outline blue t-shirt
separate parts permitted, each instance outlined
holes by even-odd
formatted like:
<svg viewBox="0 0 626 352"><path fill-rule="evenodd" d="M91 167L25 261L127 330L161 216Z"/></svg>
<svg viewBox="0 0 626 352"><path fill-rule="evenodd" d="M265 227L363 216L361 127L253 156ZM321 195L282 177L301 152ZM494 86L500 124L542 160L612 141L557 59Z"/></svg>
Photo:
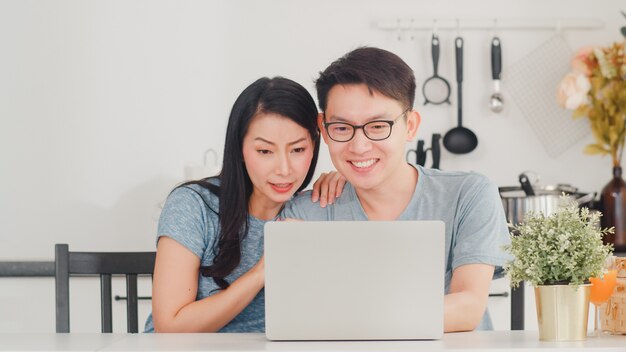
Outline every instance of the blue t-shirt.
<svg viewBox="0 0 626 352"><path fill-rule="evenodd" d="M198 185L188 185L174 189L168 197L161 213L158 226L157 239L163 236L172 238L195 254L201 261L201 266L208 266L213 264L220 229L218 213L219 209L219 198L208 190ZM263 228L266 221L248 216L249 228L248 232L241 242L241 262L226 278L227 282L231 283L248 271L258 262L263 254ZM265 327L264 296L264 290L261 290L247 307L229 323L218 332L264 332ZM198 289L196 300L200 300L218 292L219 288L211 277L205 277L198 273ZM145 332L155 332L151 314L145 323Z"/></svg>
<svg viewBox="0 0 626 352"><path fill-rule="evenodd" d="M496 266L496 275L500 275L502 271L501 267L510 257L503 251L502 246L511 242L502 203L497 188L484 176L476 173L458 172L446 172L417 166L418 180L415 190L409 203L397 220L442 220L445 224L445 292L449 292L449 286L453 270L463 264L487 264ZM318 203L312 203L310 192L301 194L288 203L283 212L284 217L317 221L340 220L353 220L364 221L369 220L352 185L346 184L341 196L331 205L321 208ZM492 330L491 320L487 311L477 330Z"/></svg>

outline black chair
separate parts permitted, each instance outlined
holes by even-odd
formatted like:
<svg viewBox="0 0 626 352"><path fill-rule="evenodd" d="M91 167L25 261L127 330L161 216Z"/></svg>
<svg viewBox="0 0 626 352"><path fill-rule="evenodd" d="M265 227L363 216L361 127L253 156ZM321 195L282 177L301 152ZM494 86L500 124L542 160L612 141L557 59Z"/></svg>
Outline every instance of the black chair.
<svg viewBox="0 0 626 352"><path fill-rule="evenodd" d="M138 308L137 275L153 275L156 252L70 252L67 244L55 244L55 279L56 301L56 333L68 333L70 329L69 306L69 277L76 275L99 275L101 284L101 325L103 333L112 333L112 302L111 281L112 275L126 275L127 329L128 333L138 333Z"/></svg>

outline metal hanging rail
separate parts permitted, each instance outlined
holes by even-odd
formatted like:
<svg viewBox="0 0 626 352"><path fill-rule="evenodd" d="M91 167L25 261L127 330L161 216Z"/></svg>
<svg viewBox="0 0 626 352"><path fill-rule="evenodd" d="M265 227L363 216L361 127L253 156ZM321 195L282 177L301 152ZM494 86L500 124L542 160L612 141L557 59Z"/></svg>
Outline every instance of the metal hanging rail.
<svg viewBox="0 0 626 352"><path fill-rule="evenodd" d="M596 30L604 28L604 21L597 19L508 19L491 18L475 19L451 18L399 18L397 19L382 20L375 23L377 28L383 30L397 31L400 30L428 30L432 31L441 30L558 30Z"/></svg>

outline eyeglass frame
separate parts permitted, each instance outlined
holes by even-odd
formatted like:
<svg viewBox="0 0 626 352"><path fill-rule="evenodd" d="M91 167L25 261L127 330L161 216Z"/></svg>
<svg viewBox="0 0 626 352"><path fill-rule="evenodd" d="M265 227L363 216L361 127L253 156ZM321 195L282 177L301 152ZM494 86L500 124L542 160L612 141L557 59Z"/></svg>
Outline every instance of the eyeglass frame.
<svg viewBox="0 0 626 352"><path fill-rule="evenodd" d="M406 115L411 109L410 107L405 110L399 115L395 118L391 120L375 120L369 121L364 124L360 125L353 125L349 123L345 122L326 122L326 116L324 112L324 118L323 125L329 138L334 141L340 143L345 143L351 141L354 137L358 129L362 130L365 137L372 141L380 141L388 139L391 135L393 131L393 126L397 121L400 118ZM389 133L385 138L379 139L374 139L368 136L366 132L364 127L370 124L375 123L380 123L382 122L388 124L390 128ZM350 138L344 141L342 140L337 140L332 137L327 127L334 125L332 124L338 124L347 125L352 127L352 134Z"/></svg>

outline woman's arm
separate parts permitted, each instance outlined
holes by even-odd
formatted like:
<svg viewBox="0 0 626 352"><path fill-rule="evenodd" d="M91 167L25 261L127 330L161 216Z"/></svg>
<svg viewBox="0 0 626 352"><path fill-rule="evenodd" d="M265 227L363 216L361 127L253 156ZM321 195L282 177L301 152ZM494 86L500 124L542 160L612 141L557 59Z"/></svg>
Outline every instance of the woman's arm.
<svg viewBox="0 0 626 352"><path fill-rule="evenodd" d="M216 332L237 316L254 298L264 285L264 257L250 270L232 283L228 288L196 302L200 264L200 259L184 246L169 237L163 236L158 241L152 292L153 297L152 304L155 332Z"/></svg>

